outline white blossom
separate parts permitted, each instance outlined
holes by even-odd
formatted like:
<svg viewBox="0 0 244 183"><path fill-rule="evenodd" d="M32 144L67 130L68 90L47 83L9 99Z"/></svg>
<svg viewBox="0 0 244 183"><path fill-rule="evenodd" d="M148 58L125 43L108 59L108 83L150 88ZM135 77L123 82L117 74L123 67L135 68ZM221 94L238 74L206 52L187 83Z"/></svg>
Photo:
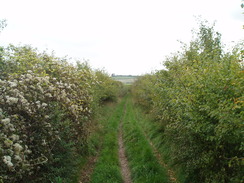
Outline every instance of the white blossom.
<svg viewBox="0 0 244 183"><path fill-rule="evenodd" d="M19 135L14 134L9 137L14 141L18 141L19 139Z"/></svg>
<svg viewBox="0 0 244 183"><path fill-rule="evenodd" d="M36 103L38 108L42 107L41 106L40 101L36 101L35 103Z"/></svg>
<svg viewBox="0 0 244 183"><path fill-rule="evenodd" d="M0 79L0 85L4 85L5 83L5 81Z"/></svg>
<svg viewBox="0 0 244 183"><path fill-rule="evenodd" d="M18 102L18 98L12 97L8 97L7 95L6 99L7 98L6 104L7 103L10 105L16 104Z"/></svg>
<svg viewBox="0 0 244 183"><path fill-rule="evenodd" d="M13 167L13 163L12 162L8 162L6 163L8 167L8 168L12 168Z"/></svg>
<svg viewBox="0 0 244 183"><path fill-rule="evenodd" d="M12 90L12 93L16 96L20 95L19 94L19 90L15 88L15 89Z"/></svg>
<svg viewBox="0 0 244 183"><path fill-rule="evenodd" d="M62 89L61 94L61 98L65 98L67 95L64 89L63 91Z"/></svg>
<svg viewBox="0 0 244 183"><path fill-rule="evenodd" d="M17 85L17 83L9 81L8 82L10 85L10 87L16 87Z"/></svg>
<svg viewBox="0 0 244 183"><path fill-rule="evenodd" d="M66 101L68 103L70 103L71 102L69 98L67 98Z"/></svg>
<svg viewBox="0 0 244 183"><path fill-rule="evenodd" d="M13 163L11 161L11 157L9 156L4 156L3 158L3 162L10 168L12 168L13 167Z"/></svg>
<svg viewBox="0 0 244 183"><path fill-rule="evenodd" d="M3 160L6 161L11 161L11 157L9 156L3 156Z"/></svg>
<svg viewBox="0 0 244 183"><path fill-rule="evenodd" d="M47 144L45 140L45 139L42 141L42 145L45 146Z"/></svg>
<svg viewBox="0 0 244 183"><path fill-rule="evenodd" d="M50 93L46 93L45 96L48 97L52 97L52 94Z"/></svg>
<svg viewBox="0 0 244 183"><path fill-rule="evenodd" d="M51 118L47 115L44 116L45 119L48 119Z"/></svg>
<svg viewBox="0 0 244 183"><path fill-rule="evenodd" d="M2 119L1 121L4 125L8 125L10 122L11 121L10 118L4 118L6 119Z"/></svg>
<svg viewBox="0 0 244 183"><path fill-rule="evenodd" d="M45 76L43 79L43 81L48 83L50 78L49 76Z"/></svg>
<svg viewBox="0 0 244 183"><path fill-rule="evenodd" d="M4 143L6 146L7 147L11 147L13 143L14 142L9 139L6 139L4 142Z"/></svg>
<svg viewBox="0 0 244 183"><path fill-rule="evenodd" d="M45 103L42 103L42 107L45 107L49 105Z"/></svg>
<svg viewBox="0 0 244 183"><path fill-rule="evenodd" d="M9 126L8 126L10 131L13 132L15 131L14 125L13 124L9 124Z"/></svg>
<svg viewBox="0 0 244 183"><path fill-rule="evenodd" d="M31 154L32 152L32 151L28 149L29 150L24 151L28 154Z"/></svg>
<svg viewBox="0 0 244 183"><path fill-rule="evenodd" d="M14 159L18 161L22 161L22 158L18 155L16 155L15 154Z"/></svg>
<svg viewBox="0 0 244 183"><path fill-rule="evenodd" d="M32 70L27 70L28 73L33 73Z"/></svg>
<svg viewBox="0 0 244 183"><path fill-rule="evenodd" d="M56 89L52 86L49 86L48 90L49 88L49 91L52 91Z"/></svg>
<svg viewBox="0 0 244 183"><path fill-rule="evenodd" d="M32 75L30 74L26 74L26 76L28 79L32 79Z"/></svg>
<svg viewBox="0 0 244 183"><path fill-rule="evenodd" d="M20 154L18 153L23 150L23 148L20 144L16 143L12 146L14 146L14 150L16 154Z"/></svg>
<svg viewBox="0 0 244 183"><path fill-rule="evenodd" d="M24 105L28 105L28 102L23 96L20 100L23 106Z"/></svg>
<svg viewBox="0 0 244 183"><path fill-rule="evenodd" d="M42 94L44 92L42 87L39 85L37 85L37 87Z"/></svg>

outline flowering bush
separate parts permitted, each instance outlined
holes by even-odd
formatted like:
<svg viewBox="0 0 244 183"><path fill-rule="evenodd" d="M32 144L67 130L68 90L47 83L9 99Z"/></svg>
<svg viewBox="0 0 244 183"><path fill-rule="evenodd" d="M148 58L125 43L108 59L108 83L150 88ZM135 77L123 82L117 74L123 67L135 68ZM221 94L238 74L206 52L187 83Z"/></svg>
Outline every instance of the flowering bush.
<svg viewBox="0 0 244 183"><path fill-rule="evenodd" d="M94 72L88 67L73 66L66 61L45 53L40 53L28 46L18 47L11 45L1 53L0 68L2 72L0 75L0 169L0 182L19 182L23 180L30 182L35 182L34 177L39 177L38 180L44 181L41 176L50 165L57 161L57 155L66 151L64 146L70 146L69 150L82 152L86 147L86 140L89 134L89 126L92 118L94 102L95 89L100 82L101 85L104 81L99 81ZM97 90L96 88L96 92L103 92Z"/></svg>

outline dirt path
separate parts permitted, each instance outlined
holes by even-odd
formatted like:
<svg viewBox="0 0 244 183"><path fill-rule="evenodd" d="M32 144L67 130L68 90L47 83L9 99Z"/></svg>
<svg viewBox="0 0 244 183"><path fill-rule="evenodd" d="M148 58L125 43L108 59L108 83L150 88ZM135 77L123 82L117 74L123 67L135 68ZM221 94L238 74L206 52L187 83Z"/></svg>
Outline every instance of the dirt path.
<svg viewBox="0 0 244 183"><path fill-rule="evenodd" d="M111 147L111 152L115 152L114 156L117 156L117 161L112 162L114 166L118 166L118 161L119 159L120 171L121 173L120 177L110 177L111 180L116 181L121 181L121 175L124 183L132 183L131 172L129 166L128 160L126 156L124 140L123 137L123 133L128 133L123 131L124 125L127 125L127 121L124 121L130 119L131 111L133 115L134 114L131 110L131 105L127 104L125 99L124 104L120 105L120 109L113 115L117 117L110 118L113 125L111 133L115 135L114 136L106 138L109 142L110 146L108 144L109 150L104 151L107 156ZM153 151L150 156L154 158L155 162L157 162L163 166L167 170L169 178L171 183L178 183L174 171L172 170L165 164L161 155L157 149L147 136L146 132L141 128L142 134L137 138L143 138L145 136L150 145L149 148L151 147ZM98 152L97 156L90 157L85 165L82 170L81 177L79 183L87 183L91 181L91 176L96 165L97 160L100 155ZM105 171L104 166L100 166L98 170L96 176L92 178L94 182L101 182L101 179L103 179L102 183L109 178L109 174L105 174L113 171L113 169L110 170L108 166ZM102 162L106 165L107 160L105 159L108 157L103 155L105 162ZM115 128L119 128L117 132L114 131ZM117 148L113 145L118 143ZM139 118L135 117L135 120L139 120ZM106 172L102 175L100 172ZM165 177L167 173L165 171L164 175ZM114 176L117 175L116 172L115 172ZM116 149L112 149L113 146ZM145 166L142 163L141 166ZM145 176L145 174L139 176ZM138 164L141 163L139 160ZM118 125L113 126L114 124ZM118 152L115 151L118 150ZM148 163L144 162L146 164Z"/></svg>
<svg viewBox="0 0 244 183"><path fill-rule="evenodd" d="M131 177L131 173L129 167L127 158L125 153L125 149L123 139L123 133L122 131L123 127L123 123L124 117L126 110L126 105L125 103L125 108L124 110L123 117L122 117L120 122L118 138L119 150L119 159L121 170L122 175L124 183L132 183Z"/></svg>

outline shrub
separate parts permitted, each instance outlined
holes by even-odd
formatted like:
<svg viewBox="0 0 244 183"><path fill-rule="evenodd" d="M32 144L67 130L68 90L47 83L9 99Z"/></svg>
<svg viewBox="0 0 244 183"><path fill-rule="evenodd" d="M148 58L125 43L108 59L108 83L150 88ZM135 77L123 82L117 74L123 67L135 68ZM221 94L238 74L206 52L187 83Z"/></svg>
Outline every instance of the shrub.
<svg viewBox="0 0 244 183"><path fill-rule="evenodd" d="M54 56L53 54L41 53L29 46L15 46L11 45L1 50L0 65L0 149L0 181L9 182L45 182L56 179L61 179L66 176L61 167L69 167L74 164L74 157L81 155L87 151L87 139L90 133L90 126L95 108L94 100L97 96L102 98L102 95L95 92L104 93L103 89L109 92L114 83L107 78L107 82L96 76L94 71L92 71L88 65L77 63L76 66L69 64L65 58L61 59ZM97 84L105 86L97 90ZM116 92L112 96L116 98Z"/></svg>
<svg viewBox="0 0 244 183"><path fill-rule="evenodd" d="M155 87L152 87L150 92L145 91L146 98L152 98L152 102L153 110L162 126L163 132L163 141L169 145L174 163L183 166L187 177L186 182L241 182L242 178L243 148L243 136L244 104L243 100L244 86L243 57L243 52L241 46L234 48L232 52L225 52L220 41L220 34L215 32L212 26L208 26L202 22L196 40L192 41L189 46L185 46L182 53L178 53L168 58L165 63L166 69L153 74L156 79Z"/></svg>
<svg viewBox="0 0 244 183"><path fill-rule="evenodd" d="M97 70L95 73L96 76L99 82L96 86L95 89L96 97L98 101L98 103L103 104L101 103L112 101L117 101L117 97L120 96L120 91L122 91L123 87L124 87L122 83L118 81L113 80L110 76L103 71L101 70Z"/></svg>

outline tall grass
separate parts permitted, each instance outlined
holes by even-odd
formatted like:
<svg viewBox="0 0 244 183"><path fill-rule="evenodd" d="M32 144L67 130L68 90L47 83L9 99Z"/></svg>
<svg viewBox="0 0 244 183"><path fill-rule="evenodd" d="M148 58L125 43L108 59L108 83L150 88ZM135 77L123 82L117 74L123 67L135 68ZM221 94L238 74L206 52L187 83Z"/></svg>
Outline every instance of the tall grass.
<svg viewBox="0 0 244 183"><path fill-rule="evenodd" d="M142 130L138 122L139 118L137 118L136 114L133 108L132 100L129 98L126 108L127 108L124 120L123 126L125 143L126 151L128 157L129 163L131 169L133 182L138 183L160 183L169 182L169 180L165 168L161 166L158 162L156 157L154 156L153 151L148 141L144 135Z"/></svg>
<svg viewBox="0 0 244 183"><path fill-rule="evenodd" d="M162 158L162 160L165 164L167 167L167 169L170 169L174 171L177 182L185 182L186 178L183 170L182 167L175 164L171 155L170 146L169 147L165 141L165 139L162 127L158 122L154 120L154 119L151 114L146 114L142 108L138 107L136 109L137 118L139 118L138 123L148 139L149 139L158 152Z"/></svg>

